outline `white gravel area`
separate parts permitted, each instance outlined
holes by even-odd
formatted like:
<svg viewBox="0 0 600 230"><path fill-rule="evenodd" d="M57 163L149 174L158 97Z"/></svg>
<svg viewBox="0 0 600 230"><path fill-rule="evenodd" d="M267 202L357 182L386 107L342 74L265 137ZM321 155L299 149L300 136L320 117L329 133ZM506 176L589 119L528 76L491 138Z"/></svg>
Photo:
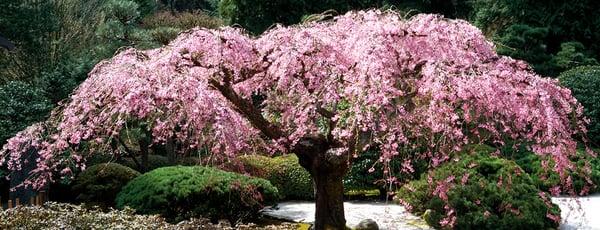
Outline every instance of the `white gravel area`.
<svg viewBox="0 0 600 230"><path fill-rule="evenodd" d="M432 229L420 218L410 213L402 206L391 203L368 201L349 201L344 203L345 213L348 226L354 227L361 221L365 219L374 219L382 230L403 229L411 230ZM600 230L600 194L584 197L556 197L552 198L553 203L558 204L561 209L561 219L560 230ZM289 221L309 223L314 222L314 203L307 201L288 201L277 204L273 207L268 207L263 210L263 214L272 217Z"/></svg>
<svg viewBox="0 0 600 230"><path fill-rule="evenodd" d="M552 202L557 204L561 209L561 221L560 230L600 230L600 195L596 194L588 197L558 197L552 198Z"/></svg>
<svg viewBox="0 0 600 230"><path fill-rule="evenodd" d="M355 227L361 221L365 219L374 219L382 230L386 229L391 230L400 229L413 230L432 229L420 218L410 213L402 206L390 203L386 204L385 202L348 201L350 202L344 202L345 215L348 226ZM263 214L269 216L280 219L297 222L303 222L307 223L314 222L315 208L314 202L302 201L290 201L280 203L273 207L268 207L263 210Z"/></svg>

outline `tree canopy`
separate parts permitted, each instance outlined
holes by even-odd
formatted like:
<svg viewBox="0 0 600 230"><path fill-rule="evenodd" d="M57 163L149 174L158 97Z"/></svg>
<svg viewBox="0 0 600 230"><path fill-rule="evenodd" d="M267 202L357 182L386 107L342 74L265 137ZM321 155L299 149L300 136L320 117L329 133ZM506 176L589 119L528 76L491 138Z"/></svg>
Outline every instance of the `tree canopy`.
<svg viewBox="0 0 600 230"><path fill-rule="evenodd" d="M171 138L184 143L185 148L208 148L214 156L226 159L258 149L297 154L301 163L319 183L320 174L345 173L352 158L369 147L376 146L381 150L379 165L383 167L394 158L403 159L403 170L412 171L412 159L425 159L434 167L449 159L452 153L469 144L486 142L503 145L506 139L528 144L536 154L555 162L553 170L559 173L566 188L570 186L568 174L575 167L569 158L574 155L577 143L572 137L585 133L585 123L582 117L583 109L568 89L561 87L556 80L539 77L525 62L497 55L494 47L477 28L462 20L451 20L435 15L418 15L406 20L395 13L374 10L347 13L332 20L287 27L277 26L256 39L237 28L224 28L216 30L194 29L183 33L166 47L144 51L133 49L124 50L111 59L99 63L63 106L55 112L49 122L34 125L10 139L3 149L0 161L13 170L19 170L23 154L32 148L37 149L40 157L26 184L38 188L51 181L53 171L69 177L72 168L85 168L85 154L75 151L84 141L105 146L133 121L140 122L151 134L153 143L161 143ZM404 153L417 148L424 149L409 156ZM337 204L329 204L333 209L338 210ZM319 206L319 191L317 191L317 210Z"/></svg>

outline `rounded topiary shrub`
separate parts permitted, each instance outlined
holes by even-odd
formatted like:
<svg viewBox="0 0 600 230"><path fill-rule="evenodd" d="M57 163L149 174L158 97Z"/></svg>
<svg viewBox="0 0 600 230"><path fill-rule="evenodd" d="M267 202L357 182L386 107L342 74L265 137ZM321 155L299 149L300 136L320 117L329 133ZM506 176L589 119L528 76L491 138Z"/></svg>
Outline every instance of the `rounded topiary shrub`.
<svg viewBox="0 0 600 230"><path fill-rule="evenodd" d="M243 165L245 172L257 177L265 178L278 188L279 192L283 199L311 200L314 199L314 189L310 175L298 162L297 156L292 154L282 156L274 157L273 158L264 156L256 155L241 156L239 158Z"/></svg>
<svg viewBox="0 0 600 230"><path fill-rule="evenodd" d="M264 205L274 202L278 197L278 191L269 181L208 167L196 166L175 166L160 168L146 173L127 184L118 195L116 201L118 209L127 206L135 209L140 214L160 214L168 220L176 222L192 217L206 217L215 222L219 219L225 218L233 224L243 220L253 218Z"/></svg>
<svg viewBox="0 0 600 230"><path fill-rule="evenodd" d="M408 183L398 190L396 200L410 208L412 212L423 215L428 224L437 228L447 228L451 222L455 229L543 229L556 228L558 223L548 217L560 217L559 207L549 202L549 195L538 190L530 176L526 173L514 162L498 158L481 155L463 155L456 161L451 161L429 172L422 175L421 179Z"/></svg>
<svg viewBox="0 0 600 230"><path fill-rule="evenodd" d="M150 171L159 168L169 166L171 166L167 157L159 155L155 155L151 154L152 155L148 155L148 160L147 171ZM135 169L139 171L144 171L130 158L123 158L120 162L120 163L133 169ZM140 164L142 163L142 160L140 156L136 157L137 162Z"/></svg>
<svg viewBox="0 0 600 230"><path fill-rule="evenodd" d="M73 184L72 190L79 195L75 198L81 202L92 205L98 205L105 208L114 206L114 201L117 195L126 184L134 178L139 176L140 173L128 167L114 163L103 163L101 164L93 165L78 175Z"/></svg>
<svg viewBox="0 0 600 230"><path fill-rule="evenodd" d="M600 146L600 91L598 90L600 87L600 66L582 66L563 72L559 77L560 83L571 90L573 95L583 106L586 117L590 119L590 123L588 127L588 137L596 146Z"/></svg>

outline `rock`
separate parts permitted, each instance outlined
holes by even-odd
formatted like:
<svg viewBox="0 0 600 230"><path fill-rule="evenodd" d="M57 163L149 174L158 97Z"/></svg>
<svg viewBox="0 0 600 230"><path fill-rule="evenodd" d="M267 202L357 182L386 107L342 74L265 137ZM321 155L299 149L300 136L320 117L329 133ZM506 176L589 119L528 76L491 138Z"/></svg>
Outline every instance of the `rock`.
<svg viewBox="0 0 600 230"><path fill-rule="evenodd" d="M358 225L355 228L355 230L379 230L379 226L378 225L374 220L370 219L367 219L360 221Z"/></svg>
<svg viewBox="0 0 600 230"><path fill-rule="evenodd" d="M422 218L426 221L428 220L431 214L431 210L429 209L428 209L423 213Z"/></svg>

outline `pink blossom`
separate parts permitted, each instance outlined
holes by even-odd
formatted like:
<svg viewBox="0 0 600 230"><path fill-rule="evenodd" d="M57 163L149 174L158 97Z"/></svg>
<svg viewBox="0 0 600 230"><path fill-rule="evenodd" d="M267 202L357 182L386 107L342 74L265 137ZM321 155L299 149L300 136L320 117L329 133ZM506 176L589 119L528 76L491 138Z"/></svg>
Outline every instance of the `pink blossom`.
<svg viewBox="0 0 600 230"><path fill-rule="evenodd" d="M21 155L31 148L37 149L40 156L27 184L39 187L52 180L52 173L59 172L73 163L79 168L86 167L78 157L87 158L90 153L76 153L72 156L65 156L64 152L76 152L83 141L109 149L112 140L128 129L132 121L144 122L154 144L160 144L175 138L183 152L204 148L209 149L215 158L226 160L245 153L275 151L289 153L298 141L308 136L322 136L342 150L339 154L357 155L369 146L381 148L382 167L387 168L391 159L401 158L405 171L412 171L412 159L428 159L434 167L453 158L451 154L469 144L491 142L502 145L507 137L532 143L531 148L536 154L552 159L556 163L552 169L561 175L561 187L568 189L573 186L568 174L575 171L571 160L577 146L574 136L585 136L587 122L583 118L583 109L571 94L554 80L539 76L530 70L525 62L497 55L494 46L479 29L462 20L449 20L437 15L417 15L407 20L395 13L373 10L347 13L329 22L274 28L259 37L250 36L242 30L228 27L214 30L196 28L182 33L167 46L150 50L127 49L97 64L60 110L55 111L47 122L31 126L7 141L0 155L0 162L13 170L21 170ZM455 181L440 181L435 193L446 198L446 192ZM257 106L252 99L253 94L264 98Z"/></svg>

